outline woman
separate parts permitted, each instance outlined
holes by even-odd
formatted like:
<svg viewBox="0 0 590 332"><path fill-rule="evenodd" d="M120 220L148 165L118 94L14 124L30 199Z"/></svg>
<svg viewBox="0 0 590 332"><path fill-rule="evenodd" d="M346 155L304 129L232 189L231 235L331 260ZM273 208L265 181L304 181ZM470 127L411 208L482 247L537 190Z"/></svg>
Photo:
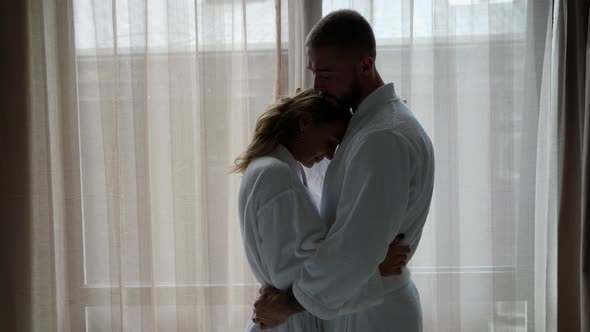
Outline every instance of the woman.
<svg viewBox="0 0 590 332"><path fill-rule="evenodd" d="M327 229L319 214L317 204L307 186L305 174L301 166L311 167L325 158L331 159L345 132L352 115L348 109L333 104L311 89L292 96L283 98L259 118L252 141L245 152L237 160L233 171L243 173L239 196L239 212L242 236L248 261L258 281L264 285L271 285L278 289L286 289L290 287L305 259L313 255L316 248L325 236ZM274 331L321 331L321 321L307 312L303 311L289 317L285 323L271 330ZM250 320L246 331L258 331L259 327Z"/></svg>

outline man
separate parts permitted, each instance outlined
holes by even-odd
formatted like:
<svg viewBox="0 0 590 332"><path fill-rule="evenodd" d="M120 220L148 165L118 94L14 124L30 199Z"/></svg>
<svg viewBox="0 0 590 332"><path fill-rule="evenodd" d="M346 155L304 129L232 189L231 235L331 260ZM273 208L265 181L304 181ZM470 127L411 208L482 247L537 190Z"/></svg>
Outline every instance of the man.
<svg viewBox="0 0 590 332"><path fill-rule="evenodd" d="M386 256L389 244L397 234L405 234L401 244L410 245L409 259L417 248L428 213L433 190L434 174L434 151L429 137L405 104L395 93L393 83L384 84L375 66L376 50L374 34L368 22L358 13L348 10L340 10L327 15L311 31L306 41L309 69L314 73L314 87L328 98L349 105L354 113L346 134L329 166L325 177L321 207L321 215L331 229L314 256L305 261L301 274L290 289L282 291L266 287L255 305L256 320L265 328L271 328L298 310L306 310L324 320L324 329L328 331L422 331L422 317L419 296L408 269L404 267L400 276L376 277L375 271ZM349 302L362 291L365 299L355 306Z"/></svg>

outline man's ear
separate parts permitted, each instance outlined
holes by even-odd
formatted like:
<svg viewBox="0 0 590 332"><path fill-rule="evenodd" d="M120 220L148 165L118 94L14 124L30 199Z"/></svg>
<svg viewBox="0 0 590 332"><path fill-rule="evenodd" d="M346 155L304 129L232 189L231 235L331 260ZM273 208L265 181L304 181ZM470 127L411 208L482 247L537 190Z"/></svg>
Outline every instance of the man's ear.
<svg viewBox="0 0 590 332"><path fill-rule="evenodd" d="M360 60L359 63L359 68L360 74L364 75L368 75L372 74L374 67L374 58L368 55L362 55Z"/></svg>

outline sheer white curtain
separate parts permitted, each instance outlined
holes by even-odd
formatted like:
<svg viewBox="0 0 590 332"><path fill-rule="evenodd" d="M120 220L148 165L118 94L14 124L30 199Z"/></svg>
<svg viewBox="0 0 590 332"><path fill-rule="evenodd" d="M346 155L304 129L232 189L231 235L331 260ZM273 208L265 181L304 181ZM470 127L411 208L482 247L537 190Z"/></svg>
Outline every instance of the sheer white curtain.
<svg viewBox="0 0 590 332"><path fill-rule="evenodd" d="M75 0L56 3L52 1L30 1L31 45L36 57L30 61L36 81L32 91L38 93L34 115L36 153L31 158L38 180L33 186L41 198L35 206L38 216L34 239L36 260L42 269L35 273L38 300L33 316L40 330L103 331L237 331L242 329L251 311L252 299L258 288L244 259L237 217L238 175L228 175L232 161L245 147L256 118L275 97L284 84L277 80L278 59L287 60L287 50L277 43L277 31L283 32L282 41L288 43L287 16L277 21L277 11L289 8L274 1L142 1L126 0L108 1Z"/></svg>
<svg viewBox="0 0 590 332"><path fill-rule="evenodd" d="M556 122L552 71L550 1L502 0L429 0L399 1L377 0L367 1L323 0L323 14L342 8L358 10L373 26L377 40L377 66L385 81L394 82L398 94L404 98L433 139L437 159L435 192L431 211L419 249L410 266L421 295L426 331L555 331L556 279ZM317 179L322 173L311 171Z"/></svg>
<svg viewBox="0 0 590 332"><path fill-rule="evenodd" d="M422 299L426 331L553 331L555 289L554 168L555 143L553 126L549 2L526 0L316 1L238 0L73 0L69 1L29 0L31 103L31 181L33 225L31 231L33 328L42 331L241 331L249 314L258 287L244 259L238 225L236 204L239 176L227 174L232 161L246 145L257 117L277 95L311 84L305 69L303 37L321 14L339 8L356 8L374 25L378 46L377 64L385 80L393 82L432 136L437 154L437 177L435 198L420 248L411 265ZM315 191L321 189L321 171L311 170Z"/></svg>

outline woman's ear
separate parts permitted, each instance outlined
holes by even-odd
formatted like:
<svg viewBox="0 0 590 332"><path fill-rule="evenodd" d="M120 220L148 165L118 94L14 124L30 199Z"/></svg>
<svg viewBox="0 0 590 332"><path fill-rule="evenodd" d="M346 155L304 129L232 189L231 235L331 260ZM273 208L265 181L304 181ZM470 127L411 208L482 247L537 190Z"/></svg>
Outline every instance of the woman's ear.
<svg viewBox="0 0 590 332"><path fill-rule="evenodd" d="M308 114L304 114L300 117L299 122L299 129L302 133L304 131L310 126L311 122L311 116Z"/></svg>

